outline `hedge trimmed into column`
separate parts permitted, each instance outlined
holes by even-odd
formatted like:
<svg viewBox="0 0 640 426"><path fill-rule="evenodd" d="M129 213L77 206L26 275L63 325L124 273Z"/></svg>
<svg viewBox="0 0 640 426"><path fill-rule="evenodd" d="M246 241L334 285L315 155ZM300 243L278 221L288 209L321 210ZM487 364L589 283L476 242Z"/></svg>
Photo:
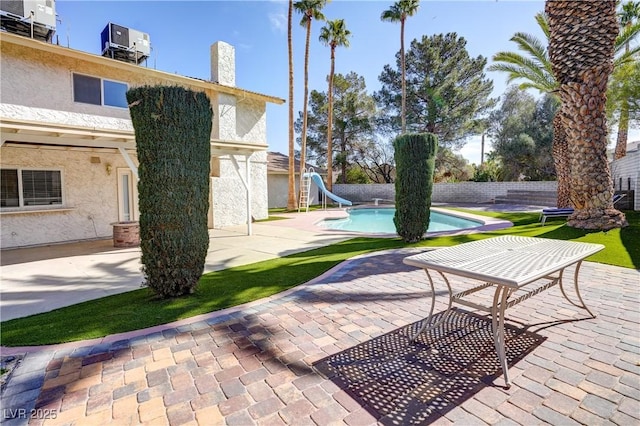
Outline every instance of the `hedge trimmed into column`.
<svg viewBox="0 0 640 426"><path fill-rule="evenodd" d="M126 94L136 139L139 179L138 185L140 220L140 240L142 269L148 286L161 298L175 297L193 292L202 274L209 243L207 220L209 203L210 161L210 141L213 113L209 99L204 92L197 92L174 86L144 86L131 89Z"/></svg>
<svg viewBox="0 0 640 426"><path fill-rule="evenodd" d="M395 194L395 202L396 208L394 218L397 233L407 242L416 242L422 239L429 226L431 201L433 186L433 178L437 148L437 137L430 133L399 135L393 142L396 167Z"/></svg>

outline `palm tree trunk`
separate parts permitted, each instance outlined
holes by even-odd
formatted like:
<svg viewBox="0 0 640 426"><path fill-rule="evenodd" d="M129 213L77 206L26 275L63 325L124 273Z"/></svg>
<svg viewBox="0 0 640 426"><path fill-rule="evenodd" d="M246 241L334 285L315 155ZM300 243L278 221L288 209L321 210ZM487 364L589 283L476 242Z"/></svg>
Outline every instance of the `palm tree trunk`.
<svg viewBox="0 0 640 426"><path fill-rule="evenodd" d="M341 151L341 180L343 184L347 184L347 163L346 159L347 155L346 150L347 150L346 145L346 139L344 135L344 133L341 138L341 147L340 145Z"/></svg>
<svg viewBox="0 0 640 426"><path fill-rule="evenodd" d="M301 138L300 170L300 179L302 182L302 173L306 166L306 146L308 111L308 85L309 71L308 67L309 63L310 41L311 29L311 19L309 19L307 23L307 32L306 36L305 53L304 78L304 94L303 117L303 124ZM301 184L299 188L303 188Z"/></svg>
<svg viewBox="0 0 640 426"><path fill-rule="evenodd" d="M549 43L549 55L554 75L559 84L559 92L562 103L561 115L567 136L569 159L570 198L575 210L567 222L569 226L582 229L606 230L628 226L625 215L613 207L613 185L606 152L607 142L607 130L605 113L606 93L608 79L613 67L614 43L619 30L615 9L617 3L613 0L587 1L583 2L563 0L545 0L545 10L549 19L550 38Z"/></svg>
<svg viewBox="0 0 640 426"><path fill-rule="evenodd" d="M621 106L620 117L617 136L615 151L614 155L614 159L619 159L626 156L626 151L628 136L629 112L629 105L627 99L622 99ZM625 45L625 53L628 53L630 48L629 41ZM627 27L631 26L631 21L625 26Z"/></svg>
<svg viewBox="0 0 640 426"><path fill-rule="evenodd" d="M607 139L605 120L606 86L611 69L611 64L605 64L585 71L579 74L577 81L569 82L561 85L562 107L562 117L569 139L570 198L576 211L569 219L568 225L575 228L608 230L628 225L624 214L615 209L612 201L614 189L606 153Z"/></svg>
<svg viewBox="0 0 640 426"><path fill-rule="evenodd" d="M287 209L291 211L295 210L297 206L295 191L295 176L294 141L294 110L293 106L294 92L293 52L292 43L292 24L293 0L289 0L288 19L288 55L289 77L289 124L288 141L289 145L288 190Z"/></svg>
<svg viewBox="0 0 640 426"><path fill-rule="evenodd" d="M327 136L327 187L329 191L332 191L333 176L332 172L333 166L332 137L333 115L333 82L335 66L335 46L331 46L331 64L328 89L328 113Z"/></svg>
<svg viewBox="0 0 640 426"><path fill-rule="evenodd" d="M567 208L572 207L570 199L570 174L568 158L568 147L566 134L564 126L562 122L561 112L559 109L553 118L553 156L556 173L557 185L557 207L562 208Z"/></svg>
<svg viewBox="0 0 640 426"><path fill-rule="evenodd" d="M403 18L401 21L401 66L402 70L401 83L401 91L402 89L401 98L401 130L402 134L406 133L406 67L405 58L404 37L405 21Z"/></svg>
<svg viewBox="0 0 640 426"><path fill-rule="evenodd" d="M614 158L619 159L626 156L627 141L628 137L629 115L629 105L625 98L622 102L616 144Z"/></svg>

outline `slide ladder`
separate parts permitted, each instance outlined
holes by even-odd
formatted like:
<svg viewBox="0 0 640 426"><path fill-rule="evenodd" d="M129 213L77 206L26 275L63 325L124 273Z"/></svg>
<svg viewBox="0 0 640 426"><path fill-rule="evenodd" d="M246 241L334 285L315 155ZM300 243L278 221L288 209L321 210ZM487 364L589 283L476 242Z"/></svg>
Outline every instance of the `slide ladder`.
<svg viewBox="0 0 640 426"><path fill-rule="evenodd" d="M326 210L327 202L327 197L338 203L340 208L344 205L352 206L352 202L342 198L331 192L327 189L321 177L318 173L314 172L313 168L309 168L308 172L303 170L302 186L305 188L306 198L304 199L308 213L309 193L311 181L313 181L320 191L324 194L322 206ZM305 204L302 203L303 199L302 195L303 191L301 191L301 201L298 208L302 208Z"/></svg>
<svg viewBox="0 0 640 426"><path fill-rule="evenodd" d="M298 207L298 213L303 209L308 213L310 199L311 173L313 172L313 168L309 168L309 171L307 172L305 167L301 173L300 196Z"/></svg>

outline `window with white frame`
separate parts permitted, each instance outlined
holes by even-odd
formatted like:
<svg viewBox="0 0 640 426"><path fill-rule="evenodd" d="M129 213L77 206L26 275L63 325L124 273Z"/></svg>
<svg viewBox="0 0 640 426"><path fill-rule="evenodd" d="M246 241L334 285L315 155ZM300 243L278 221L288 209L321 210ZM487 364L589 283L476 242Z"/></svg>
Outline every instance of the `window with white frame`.
<svg viewBox="0 0 640 426"><path fill-rule="evenodd" d="M126 91L129 89L126 83L73 73L73 96L75 102L124 108L128 108L126 97Z"/></svg>
<svg viewBox="0 0 640 426"><path fill-rule="evenodd" d="M53 205L63 205L62 190L62 174L60 170L13 169L8 168L0 170L0 207L15 207Z"/></svg>

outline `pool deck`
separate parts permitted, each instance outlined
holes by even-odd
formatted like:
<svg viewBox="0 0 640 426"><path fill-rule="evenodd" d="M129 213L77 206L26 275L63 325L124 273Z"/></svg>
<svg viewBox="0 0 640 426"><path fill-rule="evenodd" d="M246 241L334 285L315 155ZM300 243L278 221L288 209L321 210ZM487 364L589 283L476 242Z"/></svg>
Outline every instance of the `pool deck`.
<svg viewBox="0 0 640 426"><path fill-rule="evenodd" d="M581 269L581 288L586 304L598 315L591 320L579 309L565 302L558 289L552 289L508 312L508 357L513 386L505 390L491 341L486 341L491 322L472 312L460 312L437 334L426 333L410 345L406 336L427 313L430 296L424 272L402 263L403 258L421 249L398 249L355 257L307 283L265 299L162 326L93 340L32 348L1 348L3 356L14 353L24 356L2 393L3 425L107 424L216 425L370 425L403 424L465 425L519 425L640 424L640 300L640 271L586 262ZM219 263L231 265L243 250L256 252L242 258L277 256L352 237L339 233L318 232L313 223L337 212L321 212L294 219L254 224L255 237L243 236L241 228L224 237L236 254ZM25 264L22 285L54 273L84 279L78 257L91 256L97 271L103 269L103 278L115 283L115 274L125 271L124 280L134 275L134 268L117 256L124 250L102 250L95 246L89 255L78 246L49 248L49 259L43 250L24 249L22 261L17 252L3 258L3 299L5 269L13 265ZM106 269L110 259L128 269ZM444 311L444 300L437 301L436 312ZM438 353L433 351L434 342L443 345ZM31 269L51 266L57 262L58 269ZM242 248L241 241L251 240Z"/></svg>

